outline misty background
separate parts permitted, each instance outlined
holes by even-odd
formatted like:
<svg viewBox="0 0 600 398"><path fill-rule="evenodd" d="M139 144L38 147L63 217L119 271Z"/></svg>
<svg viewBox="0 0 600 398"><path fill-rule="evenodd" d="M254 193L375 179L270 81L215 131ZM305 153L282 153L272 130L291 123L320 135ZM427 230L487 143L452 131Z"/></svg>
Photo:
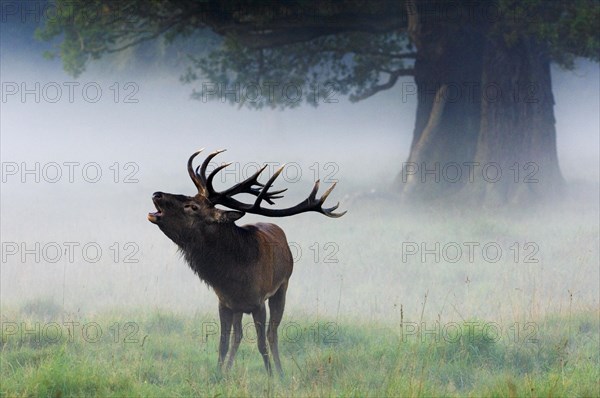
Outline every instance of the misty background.
<svg viewBox="0 0 600 398"><path fill-rule="evenodd" d="M411 209L394 202L386 192L409 152L415 115L416 96L403 100L402 84L355 105L339 94L336 102L281 111L240 109L217 100L205 102L189 99L194 86L180 83L186 60L141 69L114 58L94 64L78 80L63 73L59 60L47 61L41 56L47 45L12 34L11 27L3 23L0 45L2 96L0 115L2 172L1 201L2 262L0 270L1 306L18 307L35 298L49 299L60 305L65 313L88 313L114 309L166 309L174 311L216 313L217 297L198 279L180 257L174 244L145 218L154 208L150 195L155 191L195 195L185 167L189 154L204 146L207 153L227 147L217 162L238 162L220 187L235 184L248 164L287 163L300 172L278 180L275 188L290 188L280 206L290 205L307 196L316 177L339 183L327 202L349 212L338 220L311 213L273 221L284 228L297 253L287 299L286 318L302 314L334 318L345 317L397 321L400 304L414 320L427 300L427 316L515 316L516 312L532 316L563 309L572 291L581 307L598 308L598 216L600 83L598 65L583 60L574 71L552 70L560 166L570 188L565 202L539 210L523 209L515 221L497 222L503 211L471 214L427 208ZM402 242L498 242L506 253L499 263L424 261L416 257L402 261ZM539 248L535 265L509 259L510 247L515 242L535 242ZM7 89L35 88L53 82L62 88L62 97L54 103L33 94L7 94ZM86 101L81 88L90 83L103 90L97 102ZM247 214L238 224L270 220ZM463 230L460 223L465 219L475 222L476 229ZM54 248L67 249L74 246L72 260L63 252L59 257ZM66 85L78 82L70 103ZM92 254L87 259L81 248L90 244ZM74 165L73 182L69 181L68 162ZM59 179L50 164L62 165ZM23 256L22 247L40 253ZM36 171L23 173L23 166Z"/></svg>

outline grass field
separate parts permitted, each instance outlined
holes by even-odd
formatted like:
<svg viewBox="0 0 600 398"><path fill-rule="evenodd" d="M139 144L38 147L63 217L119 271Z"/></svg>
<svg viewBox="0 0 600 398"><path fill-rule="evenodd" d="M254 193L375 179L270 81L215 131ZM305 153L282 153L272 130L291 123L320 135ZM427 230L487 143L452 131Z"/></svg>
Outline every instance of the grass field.
<svg viewBox="0 0 600 398"><path fill-rule="evenodd" d="M217 370L218 319L215 293L200 282L177 255L174 245L137 214L130 229L138 231L139 262L117 263L104 258L98 263L37 263L12 256L2 266L0 374L0 397L135 396L175 397L182 396L313 396L428 397L432 396L581 397L600 396L600 338L598 210L597 184L590 198L532 210L502 209L482 211L395 207L383 197L346 199L348 215L335 222L307 217L277 220L301 255L297 255L280 332L280 350L286 378L267 378L256 345L250 316L244 317L245 335L232 372L222 375ZM453 253L442 248L464 248L475 241L478 245L472 261L466 253L456 262ZM68 229L37 236L39 241L71 241ZM486 244L502 249L502 257L494 260L481 250ZM422 253L439 245L438 255ZM13 240L29 241L25 232ZM97 234L113 236L112 228ZM80 241L94 240L83 232ZM423 252L408 255L414 248Z"/></svg>
<svg viewBox="0 0 600 398"><path fill-rule="evenodd" d="M128 314L102 313L88 318L62 317L59 306L44 301L36 301L14 310L4 309L2 328L0 397L36 396L49 397L84 396L154 396L158 397L197 396L405 396L409 397L440 396L569 396L590 397L599 395L600 359L598 312L576 312L550 317L526 324L499 324L491 320L474 319L459 323L445 324L410 322L388 325L358 322L285 318L281 328L281 354L286 375L284 379L267 377L258 353L249 317L244 317L245 335L232 372L222 375L216 370L218 321L210 316L177 314L166 312L132 312Z"/></svg>

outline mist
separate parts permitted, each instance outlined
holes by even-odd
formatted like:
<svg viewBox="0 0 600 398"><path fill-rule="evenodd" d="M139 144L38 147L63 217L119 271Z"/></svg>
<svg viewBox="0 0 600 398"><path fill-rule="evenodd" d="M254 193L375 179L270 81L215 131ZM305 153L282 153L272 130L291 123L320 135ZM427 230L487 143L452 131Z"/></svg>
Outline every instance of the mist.
<svg viewBox="0 0 600 398"><path fill-rule="evenodd" d="M287 162L287 170L275 188L290 188L281 206L290 205L306 197L318 177L326 187L335 181L339 183L327 203L341 202L340 209L349 211L345 217L333 220L313 213L275 220L285 230L296 258L285 315L398 322L400 305L409 317L501 316L507 318L562 311L573 291L580 308L598 308L599 73L597 64L579 61L575 72L552 68L560 164L570 190L565 201L538 209L519 209L520 218L484 209L474 213L397 204L387 191L409 153L417 98L403 95L402 85L355 105L342 96L314 108L248 110L216 100L191 100L192 87L179 82L182 67L134 71L106 62L92 65L78 80L65 74L57 61L44 61L38 51L11 49L9 57L2 55L1 151L2 160L1 223L2 242L1 299L4 308L17 308L37 298L56 302L66 314L92 314L99 311L163 310L216 315L217 296L191 272L172 243L145 216L153 207L151 193L159 191L191 195L195 192L184 165L194 150L205 147L207 152L227 148L216 160L235 163L216 181L220 188L232 185L266 163L275 167ZM459 262L406 253L407 248L430 249L437 244L457 243L463 252ZM483 261L478 250L469 261L464 242L497 243L505 253L500 262ZM262 217L246 215L239 224L266 220ZM465 220L478 227L462 231ZM529 253L536 262L522 263Z"/></svg>
<svg viewBox="0 0 600 398"><path fill-rule="evenodd" d="M599 396L600 342L600 82L595 25L600 9L596 3L492 2L347 2L93 2L28 0L0 2L0 396ZM188 173L187 159L203 147L193 166L220 149L207 171L231 162L214 177L214 188L220 192L246 180L266 164L258 181L264 184L284 166L271 188L259 195L255 185L233 188L236 200L270 209L311 210L294 216L276 217L217 211L211 206L224 196L195 195L204 185ZM262 224L239 229L228 222L238 224L274 223L284 231L293 259L293 274L287 253L267 252L286 240L278 228ZM319 180L318 198L334 186L325 203L315 203L311 193ZM325 217L338 202L342 218ZM276 190L287 190L269 205Z"/></svg>

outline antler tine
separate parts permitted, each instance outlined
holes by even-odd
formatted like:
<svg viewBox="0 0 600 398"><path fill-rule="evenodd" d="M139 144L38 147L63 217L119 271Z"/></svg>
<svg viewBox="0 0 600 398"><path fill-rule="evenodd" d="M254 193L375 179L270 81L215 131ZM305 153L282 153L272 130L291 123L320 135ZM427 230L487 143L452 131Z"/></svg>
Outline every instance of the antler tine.
<svg viewBox="0 0 600 398"><path fill-rule="evenodd" d="M259 169L251 176L245 180L222 192L221 191L221 195L226 196L232 196L241 193L248 193L257 196L260 194L260 190L251 186L256 185L260 187L264 187L265 186L257 181L257 180L261 173L266 169L267 165L265 165Z"/></svg>
<svg viewBox="0 0 600 398"><path fill-rule="evenodd" d="M332 212L338 208L340 203L338 202L337 204L329 208L324 208L326 209L321 208L323 214L324 214L329 217L336 218L338 218L342 216L348 212L346 211L339 213L334 213ZM333 190L337 184L337 180L331 186L321 197L319 200L319 203L322 207L322 205Z"/></svg>
<svg viewBox="0 0 600 398"><path fill-rule="evenodd" d="M285 189L277 190L278 191L267 192L264 199L265 200L270 204L274 204L271 199L278 199L283 198L283 195L277 195L284 192L288 190L286 187Z"/></svg>
<svg viewBox="0 0 600 398"><path fill-rule="evenodd" d="M314 201L317 193L320 186L320 179L318 179L315 183L311 192L307 200L310 201Z"/></svg>
<svg viewBox="0 0 600 398"><path fill-rule="evenodd" d="M207 181L207 187L211 187L212 189L212 182L217 173L223 169L231 165L233 163L229 162L215 168L208 177L206 181Z"/></svg>
<svg viewBox="0 0 600 398"><path fill-rule="evenodd" d="M337 181L333 183L321 197L319 201L320 204L323 204L326 199L333 190L337 184Z"/></svg>
<svg viewBox="0 0 600 398"><path fill-rule="evenodd" d="M204 183L194 170L193 167L193 162L194 158L204 150L204 148L201 149L192 154L188 160L187 165L188 172L194 184L198 190L199 194L200 193L206 194L206 187Z"/></svg>
<svg viewBox="0 0 600 398"><path fill-rule="evenodd" d="M214 157L223 152L227 150L225 149L221 149L223 150L218 150L213 152L209 155L207 157L202 164L200 170L199 177L200 177L207 188L209 194L215 193L213 189L205 184L207 183L206 170L210 162Z"/></svg>
<svg viewBox="0 0 600 398"><path fill-rule="evenodd" d="M281 193L276 191L269 194L268 190L272 185L275 180L280 175L286 165L284 163L271 177L264 185L262 189L258 195L252 208L260 209L260 203L264 198L268 203L273 204L273 203L270 199L274 199L272 195L274 194ZM266 195L266 200L265 198Z"/></svg>
<svg viewBox="0 0 600 398"><path fill-rule="evenodd" d="M334 218L338 218L346 214L347 212L348 211L344 211L340 213L334 213L332 212L338 208L340 203L338 202L336 205L329 208L321 209L323 214L329 217Z"/></svg>

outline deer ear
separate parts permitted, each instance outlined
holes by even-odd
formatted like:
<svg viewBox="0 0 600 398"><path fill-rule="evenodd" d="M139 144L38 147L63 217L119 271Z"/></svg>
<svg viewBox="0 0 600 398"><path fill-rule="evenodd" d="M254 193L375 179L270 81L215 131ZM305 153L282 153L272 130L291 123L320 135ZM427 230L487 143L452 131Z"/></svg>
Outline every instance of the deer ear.
<svg viewBox="0 0 600 398"><path fill-rule="evenodd" d="M236 211L222 211L220 217L220 222L233 222L239 219L245 215L245 213L244 212Z"/></svg>

